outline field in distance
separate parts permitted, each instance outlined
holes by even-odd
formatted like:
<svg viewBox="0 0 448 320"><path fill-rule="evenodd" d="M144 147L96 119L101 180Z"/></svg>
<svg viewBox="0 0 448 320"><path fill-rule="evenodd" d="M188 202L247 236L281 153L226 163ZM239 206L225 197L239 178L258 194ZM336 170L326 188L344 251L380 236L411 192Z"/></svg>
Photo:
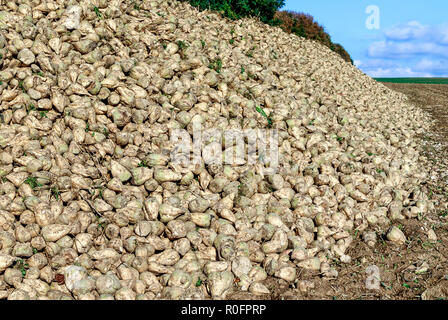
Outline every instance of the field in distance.
<svg viewBox="0 0 448 320"><path fill-rule="evenodd" d="M374 78L375 80L379 82L394 83L403 83L422 84L448 84L448 78Z"/></svg>

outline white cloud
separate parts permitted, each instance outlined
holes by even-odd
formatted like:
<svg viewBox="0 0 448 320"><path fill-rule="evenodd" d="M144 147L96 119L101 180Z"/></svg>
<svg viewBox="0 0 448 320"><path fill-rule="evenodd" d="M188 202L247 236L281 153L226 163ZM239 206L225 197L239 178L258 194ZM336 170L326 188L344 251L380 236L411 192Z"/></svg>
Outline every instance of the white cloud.
<svg viewBox="0 0 448 320"><path fill-rule="evenodd" d="M430 60L426 58L425 58L421 60L416 64L414 69L417 71L421 71L430 72L438 74L448 74L448 60Z"/></svg>
<svg viewBox="0 0 448 320"><path fill-rule="evenodd" d="M382 59L367 59L363 61L362 62L360 66L356 65L357 67L361 67L364 69L368 69L385 68L389 68L396 67L397 65L397 61Z"/></svg>
<svg viewBox="0 0 448 320"><path fill-rule="evenodd" d="M437 25L424 25L417 21L409 21L409 22L391 27L383 32L382 39L372 42L366 51L366 55L361 64L355 64L367 74L373 77L425 77L448 76L448 23Z"/></svg>
<svg viewBox="0 0 448 320"><path fill-rule="evenodd" d="M367 72L366 72L369 76L377 78L388 77L430 77L434 76L430 73L424 72L416 72L414 71L409 67L405 68L379 68L371 70Z"/></svg>
<svg viewBox="0 0 448 320"><path fill-rule="evenodd" d="M394 40L403 40L420 39L428 35L429 30L430 32L431 27L422 25L419 21L411 21L405 24L396 25L385 31L384 33L387 39Z"/></svg>
<svg viewBox="0 0 448 320"><path fill-rule="evenodd" d="M433 36L438 43L444 45L448 45L448 23L447 23L440 25L435 28L436 29L433 35Z"/></svg>
<svg viewBox="0 0 448 320"><path fill-rule="evenodd" d="M438 44L448 44L448 23L444 23L439 25L424 25L417 21L409 21L409 22L402 24L395 25L384 31L384 35L387 40L392 41L424 41L434 42Z"/></svg>
<svg viewBox="0 0 448 320"><path fill-rule="evenodd" d="M384 40L382 41L375 42L370 45L367 51L368 56L374 58L396 58L411 57L417 55L437 55L441 56L448 57L448 46L440 45L434 42L416 42L412 41L404 42L401 41L399 42Z"/></svg>

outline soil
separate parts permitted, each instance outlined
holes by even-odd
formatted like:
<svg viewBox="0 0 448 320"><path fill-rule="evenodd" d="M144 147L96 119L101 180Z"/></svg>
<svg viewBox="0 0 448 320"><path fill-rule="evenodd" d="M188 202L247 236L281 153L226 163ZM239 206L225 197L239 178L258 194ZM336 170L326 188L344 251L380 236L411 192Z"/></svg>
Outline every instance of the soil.
<svg viewBox="0 0 448 320"><path fill-rule="evenodd" d="M387 83L386 86L407 95L411 102L417 105L430 114L434 120L432 129L419 137L423 147L422 153L428 160L426 165L431 167L431 181L423 187L434 201L435 210L418 219L403 220L394 222L404 233L407 238L406 244L400 247L385 240L384 235L387 230L376 229L378 240L373 248L368 246L356 232L353 236L354 240L347 253L353 259L347 265L335 260L333 266L340 272L337 279L325 279L319 273L302 270L298 272L298 281L309 280L315 287L300 291L296 284L289 284L282 280L270 277L263 283L270 289L271 295L256 296L247 292L235 291L229 298L235 300L245 299L288 300L418 300L448 300L448 85L404 84ZM381 279L379 289L366 289L366 280L368 276L366 269L370 266L378 266ZM429 240L427 232L432 228L438 239Z"/></svg>

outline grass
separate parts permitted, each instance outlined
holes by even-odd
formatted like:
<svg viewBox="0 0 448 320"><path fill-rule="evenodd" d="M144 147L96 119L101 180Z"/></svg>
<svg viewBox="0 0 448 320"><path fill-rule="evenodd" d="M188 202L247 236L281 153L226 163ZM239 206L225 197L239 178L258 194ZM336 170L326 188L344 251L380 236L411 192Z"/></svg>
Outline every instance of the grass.
<svg viewBox="0 0 448 320"><path fill-rule="evenodd" d="M96 14L99 20L100 19L102 18L102 16L100 12L98 7L94 6L94 7L93 9Z"/></svg>
<svg viewBox="0 0 448 320"><path fill-rule="evenodd" d="M385 288L389 290L392 290L392 286L386 286L388 285L383 282L380 282L381 285Z"/></svg>
<svg viewBox="0 0 448 320"><path fill-rule="evenodd" d="M433 243L426 241L427 242L422 242L421 245L422 248L426 250L430 249L435 247L435 243Z"/></svg>
<svg viewBox="0 0 448 320"><path fill-rule="evenodd" d="M184 42L185 41L179 40L175 43L177 44L179 48L179 52L182 59L185 59L185 55L184 51L190 46Z"/></svg>
<svg viewBox="0 0 448 320"><path fill-rule="evenodd" d="M105 223L106 222L99 222L97 228L97 230L104 230L106 226Z"/></svg>
<svg viewBox="0 0 448 320"><path fill-rule="evenodd" d="M207 66L211 69L213 69L218 73L220 73L222 68L222 60L219 58L218 58L215 60L210 62L209 66Z"/></svg>
<svg viewBox="0 0 448 320"><path fill-rule="evenodd" d="M448 78L374 78L375 80L379 82L392 83L402 83L421 84L448 84Z"/></svg>
<svg viewBox="0 0 448 320"><path fill-rule="evenodd" d="M184 41L178 40L176 43L181 51L182 50L183 50L187 48L188 46Z"/></svg>
<svg viewBox="0 0 448 320"><path fill-rule="evenodd" d="M19 81L19 85L18 83L20 89L24 92L26 92L26 91L23 84L25 83L23 81Z"/></svg>
<svg viewBox="0 0 448 320"><path fill-rule="evenodd" d="M15 261L16 264L20 270L23 278L24 277L26 276L26 271L27 273L26 268L28 268L29 267L27 263L25 263L23 259L19 259Z"/></svg>
<svg viewBox="0 0 448 320"><path fill-rule="evenodd" d="M51 188L51 190L52 195L54 195L57 201L58 199L59 201L60 192L58 188L59 187L55 187Z"/></svg>
<svg viewBox="0 0 448 320"><path fill-rule="evenodd" d="M138 165L138 167L148 167L147 161L146 160L142 160Z"/></svg>
<svg viewBox="0 0 448 320"><path fill-rule="evenodd" d="M246 56L251 57L249 58L253 58L255 49L256 49L256 47L252 47L246 54Z"/></svg>
<svg viewBox="0 0 448 320"><path fill-rule="evenodd" d="M23 182L25 183L30 185L30 186L33 190L39 187L40 187L44 186L38 182L37 183L37 178L35 177L29 177Z"/></svg>
<svg viewBox="0 0 448 320"><path fill-rule="evenodd" d="M272 125L272 119L268 116L267 115L263 109L261 107L257 106L256 107L256 111L261 114L261 115L267 119L269 127L270 126Z"/></svg>
<svg viewBox="0 0 448 320"><path fill-rule="evenodd" d="M98 232L100 229L103 233L107 225L107 221L103 218L98 217L96 222L97 222L98 226L97 224L97 228Z"/></svg>

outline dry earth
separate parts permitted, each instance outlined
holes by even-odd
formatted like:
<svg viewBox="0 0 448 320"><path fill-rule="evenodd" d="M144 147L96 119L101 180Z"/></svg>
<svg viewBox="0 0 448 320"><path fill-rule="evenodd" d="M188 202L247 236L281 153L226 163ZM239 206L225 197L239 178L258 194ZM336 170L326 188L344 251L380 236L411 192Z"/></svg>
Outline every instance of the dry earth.
<svg viewBox="0 0 448 320"><path fill-rule="evenodd" d="M256 299L326 299L349 300L354 299L383 300L387 299L400 300L418 299L435 300L448 300L448 294L448 182L448 85L400 84L386 83L387 87L407 95L411 101L430 114L435 121L431 131L421 137L428 160L433 173L431 177L432 181L428 187L432 192L432 199L436 200L435 210L418 220L402 220L398 224L408 238L406 246L401 248L384 240L380 240L372 249L356 234L352 234L355 240L347 253L353 260L347 265L335 264L340 276L334 280L323 279L319 273L303 272L299 275L299 282L304 280L302 289L297 285L290 286L281 280L270 278L267 285L273 294ZM380 271L381 284L379 290L367 290L366 283L368 276L366 269L374 264ZM233 295L231 299L255 299L251 294L239 292ZM436 233L437 240L427 237L430 229ZM379 240L384 238L385 230L377 229ZM307 281L314 284L314 288L305 289Z"/></svg>

